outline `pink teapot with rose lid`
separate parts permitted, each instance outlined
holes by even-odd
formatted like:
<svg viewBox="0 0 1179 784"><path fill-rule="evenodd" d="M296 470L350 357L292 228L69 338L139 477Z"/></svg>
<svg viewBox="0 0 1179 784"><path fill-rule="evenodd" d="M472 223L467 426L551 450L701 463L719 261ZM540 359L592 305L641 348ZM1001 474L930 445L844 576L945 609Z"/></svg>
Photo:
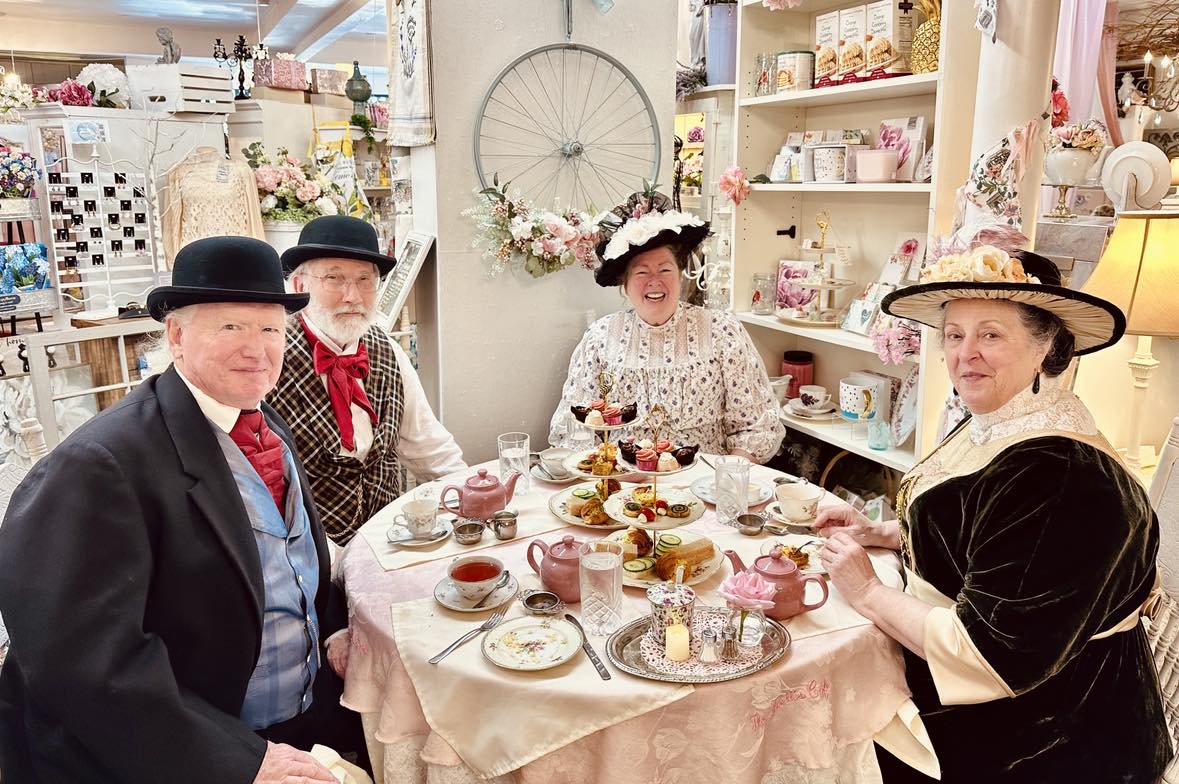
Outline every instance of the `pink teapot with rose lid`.
<svg viewBox="0 0 1179 784"><path fill-rule="evenodd" d="M532 568L539 576L545 588L553 592L566 603L575 603L580 601L580 578L579 571L580 549L584 543L567 534L560 541L549 545L538 539L528 544L527 559ZM538 566L533 553L534 548L539 548L543 553L543 558Z"/></svg>
<svg viewBox="0 0 1179 784"><path fill-rule="evenodd" d="M443 488L439 501L444 504L449 491L457 492L459 503L458 513L461 517L479 520L488 520L494 513L505 509L513 496L516 483L521 475L518 471L512 471L506 483L501 483L497 477L488 475L487 469L480 468L477 473L466 480L463 487L449 485Z"/></svg>
<svg viewBox="0 0 1179 784"><path fill-rule="evenodd" d="M824 604L828 597L828 587L826 581L819 575L803 575L798 566L790 559L783 555L780 548L774 548L770 554L757 557L753 563L753 570L778 589L773 598L775 606L765 611L765 615L776 620L785 620L807 611L816 609ZM808 581L813 581L822 587L822 598L817 602L809 604L805 602L805 586ZM726 550L725 554L731 561L735 571L745 571L746 569L739 555L732 550Z"/></svg>

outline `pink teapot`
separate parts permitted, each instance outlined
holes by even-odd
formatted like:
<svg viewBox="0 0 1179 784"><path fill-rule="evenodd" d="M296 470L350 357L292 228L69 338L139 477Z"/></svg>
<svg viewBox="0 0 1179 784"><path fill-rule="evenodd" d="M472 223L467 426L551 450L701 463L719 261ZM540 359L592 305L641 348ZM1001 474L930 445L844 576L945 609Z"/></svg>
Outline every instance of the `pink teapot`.
<svg viewBox="0 0 1179 784"><path fill-rule="evenodd" d="M753 563L753 570L777 588L774 598L774 606L765 612L767 616L776 620L785 620L807 611L816 609L824 604L828 598L828 587L826 581L819 575L803 575L796 564L788 558L783 556L780 549L776 548L769 555L758 556ZM804 601L805 589L807 581L813 581L821 586L823 595L819 602L808 604ZM732 550L726 550L725 554L731 561L736 572L746 569L738 554Z"/></svg>
<svg viewBox="0 0 1179 784"><path fill-rule="evenodd" d="M575 603L580 601L580 580L579 571L580 549L583 543L570 535L566 535L558 542L548 545L538 539L530 543L527 552L527 559L534 571L539 575L544 586L566 603ZM539 567L534 557L533 548L540 548L544 555Z"/></svg>
<svg viewBox="0 0 1179 784"><path fill-rule="evenodd" d="M487 469L478 469L477 474L467 479L462 488L452 485L444 487L439 498L443 505L449 492L453 491L458 494L459 504L458 513L461 517L479 520L487 520L496 512L505 509L513 496L516 483L521 474L514 470L506 483L501 483L497 477L488 475Z"/></svg>

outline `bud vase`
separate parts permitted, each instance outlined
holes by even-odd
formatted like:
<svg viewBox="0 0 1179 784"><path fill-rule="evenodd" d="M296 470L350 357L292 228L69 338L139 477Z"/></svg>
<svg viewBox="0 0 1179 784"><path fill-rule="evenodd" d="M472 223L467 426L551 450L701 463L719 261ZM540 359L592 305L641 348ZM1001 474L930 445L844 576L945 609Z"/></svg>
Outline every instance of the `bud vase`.
<svg viewBox="0 0 1179 784"><path fill-rule="evenodd" d="M766 618L762 609L747 609L734 606L729 603L730 615L730 622L737 631L737 643L743 647L755 647L760 646L765 631Z"/></svg>

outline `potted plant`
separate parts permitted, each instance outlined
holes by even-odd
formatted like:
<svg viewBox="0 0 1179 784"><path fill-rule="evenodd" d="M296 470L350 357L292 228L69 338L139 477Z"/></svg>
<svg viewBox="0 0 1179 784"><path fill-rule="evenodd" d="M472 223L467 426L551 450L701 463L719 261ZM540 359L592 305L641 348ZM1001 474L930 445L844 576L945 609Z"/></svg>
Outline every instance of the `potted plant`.
<svg viewBox="0 0 1179 784"><path fill-rule="evenodd" d="M267 156L260 142L255 142L241 151L254 172L262 218L267 241L280 253L297 243L299 234L306 223L317 217L342 213L345 208L343 195L339 188L309 166L290 155L287 149L280 148L274 161Z"/></svg>
<svg viewBox="0 0 1179 784"><path fill-rule="evenodd" d="M34 185L41 175L35 159L32 155L18 148L0 146L0 216L29 215L34 207L32 200L35 195Z"/></svg>
<svg viewBox="0 0 1179 784"><path fill-rule="evenodd" d="M1045 172L1049 182L1059 185L1078 185L1095 180L1099 177L1104 159L1110 150L1106 128L1102 123L1096 120L1089 120L1081 123L1065 124L1051 130L1048 139L1048 151L1045 158Z"/></svg>

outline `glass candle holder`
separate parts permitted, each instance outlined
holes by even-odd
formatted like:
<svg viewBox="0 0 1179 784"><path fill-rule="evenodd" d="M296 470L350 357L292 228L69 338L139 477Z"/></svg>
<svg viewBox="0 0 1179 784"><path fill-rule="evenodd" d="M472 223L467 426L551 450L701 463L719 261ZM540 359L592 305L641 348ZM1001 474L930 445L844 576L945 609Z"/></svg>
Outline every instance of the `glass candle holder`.
<svg viewBox="0 0 1179 784"><path fill-rule="evenodd" d="M768 273L756 273L752 275L751 312L761 315L772 315L775 310L775 276Z"/></svg>

